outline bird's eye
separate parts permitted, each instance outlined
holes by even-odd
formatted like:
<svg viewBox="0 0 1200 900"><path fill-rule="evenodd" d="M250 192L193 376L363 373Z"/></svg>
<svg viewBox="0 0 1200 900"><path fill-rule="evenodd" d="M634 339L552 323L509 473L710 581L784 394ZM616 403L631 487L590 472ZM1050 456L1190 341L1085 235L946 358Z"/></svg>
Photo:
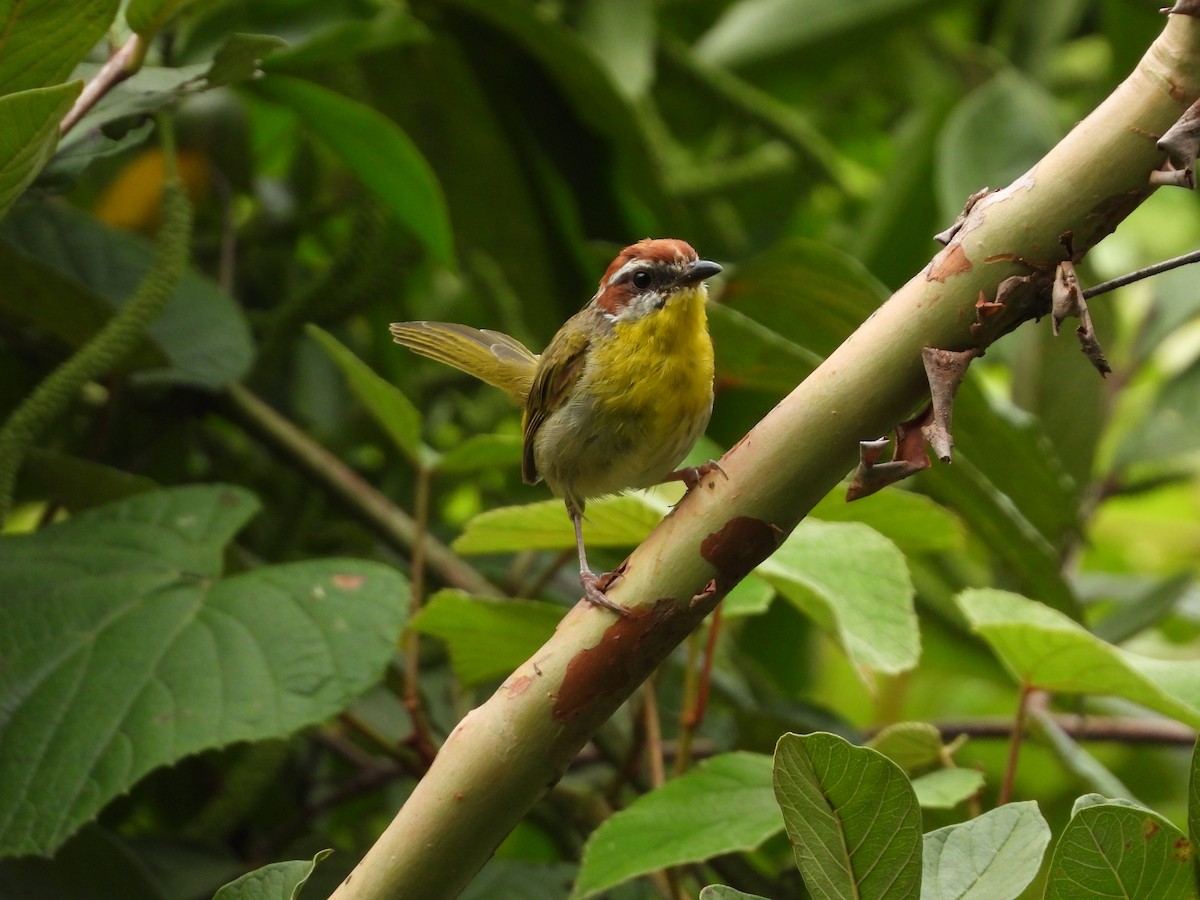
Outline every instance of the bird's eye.
<svg viewBox="0 0 1200 900"><path fill-rule="evenodd" d="M649 287L652 282L652 276L647 270L638 270L632 276L632 283L636 289L643 290Z"/></svg>

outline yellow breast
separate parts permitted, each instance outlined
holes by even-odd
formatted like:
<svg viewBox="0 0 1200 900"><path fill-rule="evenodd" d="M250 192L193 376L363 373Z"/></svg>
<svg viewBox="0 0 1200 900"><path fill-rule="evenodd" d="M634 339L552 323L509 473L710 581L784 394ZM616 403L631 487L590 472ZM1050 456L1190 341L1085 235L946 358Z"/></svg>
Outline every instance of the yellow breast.
<svg viewBox="0 0 1200 900"><path fill-rule="evenodd" d="M615 339L604 343L597 355L597 369L605 373L602 383L607 387L608 402L643 413L654 410L666 429L670 431L670 421L697 415L709 409L711 404L714 365L711 341L708 333L704 289L698 288L677 296L663 308L634 321L616 323Z"/></svg>

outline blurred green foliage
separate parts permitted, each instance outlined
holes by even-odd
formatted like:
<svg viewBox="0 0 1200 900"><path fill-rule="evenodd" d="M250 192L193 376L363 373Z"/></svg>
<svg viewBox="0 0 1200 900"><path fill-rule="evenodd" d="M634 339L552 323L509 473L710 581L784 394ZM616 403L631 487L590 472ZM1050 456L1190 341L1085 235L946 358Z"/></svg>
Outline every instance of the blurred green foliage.
<svg viewBox="0 0 1200 900"><path fill-rule="evenodd" d="M734 443L898 286L923 268L968 194L1017 177L1123 78L1163 26L1155 3L1138 0L874 0L840 4L808 0L214 0L129 4L150 42L144 68L112 90L51 152L59 119L108 54L98 40L117 3L79 3L77 39L32 56L54 22L12 7L0 54L0 107L22 115L0 118L0 137L24 140L1 164L0 291L0 412L4 417L123 304L148 264L165 170L146 115L168 109L178 125L181 175L196 208L192 268L140 347L77 396L24 461L8 532L35 531L107 503L194 483L241 485L263 506L205 577L274 578L281 564L332 556L382 562L411 575L411 546L279 446L229 388L247 386L446 545L462 535L473 567L506 591L542 602L513 605L441 593L420 619L420 694L437 738L497 682L486 642L503 641L494 658L514 659L550 628L549 609L575 599L566 516L498 509L547 499L520 482L515 449L520 417L501 394L392 345L388 322L432 318L503 330L538 349L593 292L597 275L620 247L644 236L680 236L727 268L713 286L718 400L702 459ZM874 529L896 574L890 605L917 665L870 668L870 642L895 633L844 617L837 591L873 591L784 560L732 596L715 657L710 705L692 752L772 751L781 732L831 731L861 743L878 727L907 720L980 724L979 736L945 753L986 776L982 795L950 810L923 810L925 832L994 805L1008 747L982 725L1015 710L1019 687L954 599L968 587L1022 592L1143 658L1195 661L1200 651L1200 479L1200 275L1186 268L1093 301L1092 312L1115 375L1100 380L1068 334L1054 340L1045 325L1024 325L974 365L955 410L955 460L848 509L834 494L814 515ZM219 730L134 770L156 769L101 811L54 859L0 862L0 895L196 899L259 863L338 850L313 872L305 897L327 892L380 832L420 771L402 698L405 660L397 656L341 717L290 735L327 708L260 731ZM626 764L644 739L639 708L622 710L556 792L509 839L472 894L523 883L547 897L566 896L592 829L648 787ZM1070 737L1025 745L1012 795L1035 799L1058 835L1078 795L1114 785L1181 825L1186 817L1188 755L1170 742L1090 744L1087 765ZM1081 272L1088 284L1197 246L1200 208L1185 191L1161 190L1091 254ZM765 844L731 841L693 884L719 880L778 897L803 895L780 827ZM61 558L12 582L14 629L0 656L71 643L40 603L72 582ZM681 650L657 677L658 706L668 749L675 748L701 642ZM596 563L615 563L659 508L596 504ZM1095 690L1055 676L1051 710L1148 718L1112 683ZM514 553L486 531L498 521L539 528L537 548ZM0 749L15 732L15 680L1 681ZM1191 714L1200 704L1191 676L1171 675L1168 694ZM123 564L87 561L104 597ZM1029 646L1049 646L1050 623L1019 620ZM804 553L841 558L810 531ZM425 576L430 592L449 580L435 559ZM649 896L640 880L610 895ZM117 18L108 35L122 44L130 29ZM235 736L275 739L220 747Z"/></svg>

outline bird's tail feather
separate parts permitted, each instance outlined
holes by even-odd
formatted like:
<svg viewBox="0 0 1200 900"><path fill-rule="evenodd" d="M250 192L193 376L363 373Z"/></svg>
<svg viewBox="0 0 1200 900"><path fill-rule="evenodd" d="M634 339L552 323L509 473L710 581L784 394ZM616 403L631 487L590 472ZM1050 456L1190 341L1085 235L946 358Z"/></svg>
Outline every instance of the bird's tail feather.
<svg viewBox="0 0 1200 900"><path fill-rule="evenodd" d="M395 341L418 353L458 369L504 391L517 405L524 407L540 358L514 338L496 331L482 330L459 324L422 321L390 324L390 329Z"/></svg>

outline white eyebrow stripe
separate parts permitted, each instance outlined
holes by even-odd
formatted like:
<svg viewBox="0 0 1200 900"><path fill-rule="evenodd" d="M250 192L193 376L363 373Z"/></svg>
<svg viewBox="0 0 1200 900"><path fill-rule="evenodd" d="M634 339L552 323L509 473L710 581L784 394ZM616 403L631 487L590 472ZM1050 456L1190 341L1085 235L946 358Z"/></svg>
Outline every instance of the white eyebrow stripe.
<svg viewBox="0 0 1200 900"><path fill-rule="evenodd" d="M646 262L640 258L634 258L628 262L615 272L606 282L609 287L619 281L622 277L643 265Z"/></svg>

